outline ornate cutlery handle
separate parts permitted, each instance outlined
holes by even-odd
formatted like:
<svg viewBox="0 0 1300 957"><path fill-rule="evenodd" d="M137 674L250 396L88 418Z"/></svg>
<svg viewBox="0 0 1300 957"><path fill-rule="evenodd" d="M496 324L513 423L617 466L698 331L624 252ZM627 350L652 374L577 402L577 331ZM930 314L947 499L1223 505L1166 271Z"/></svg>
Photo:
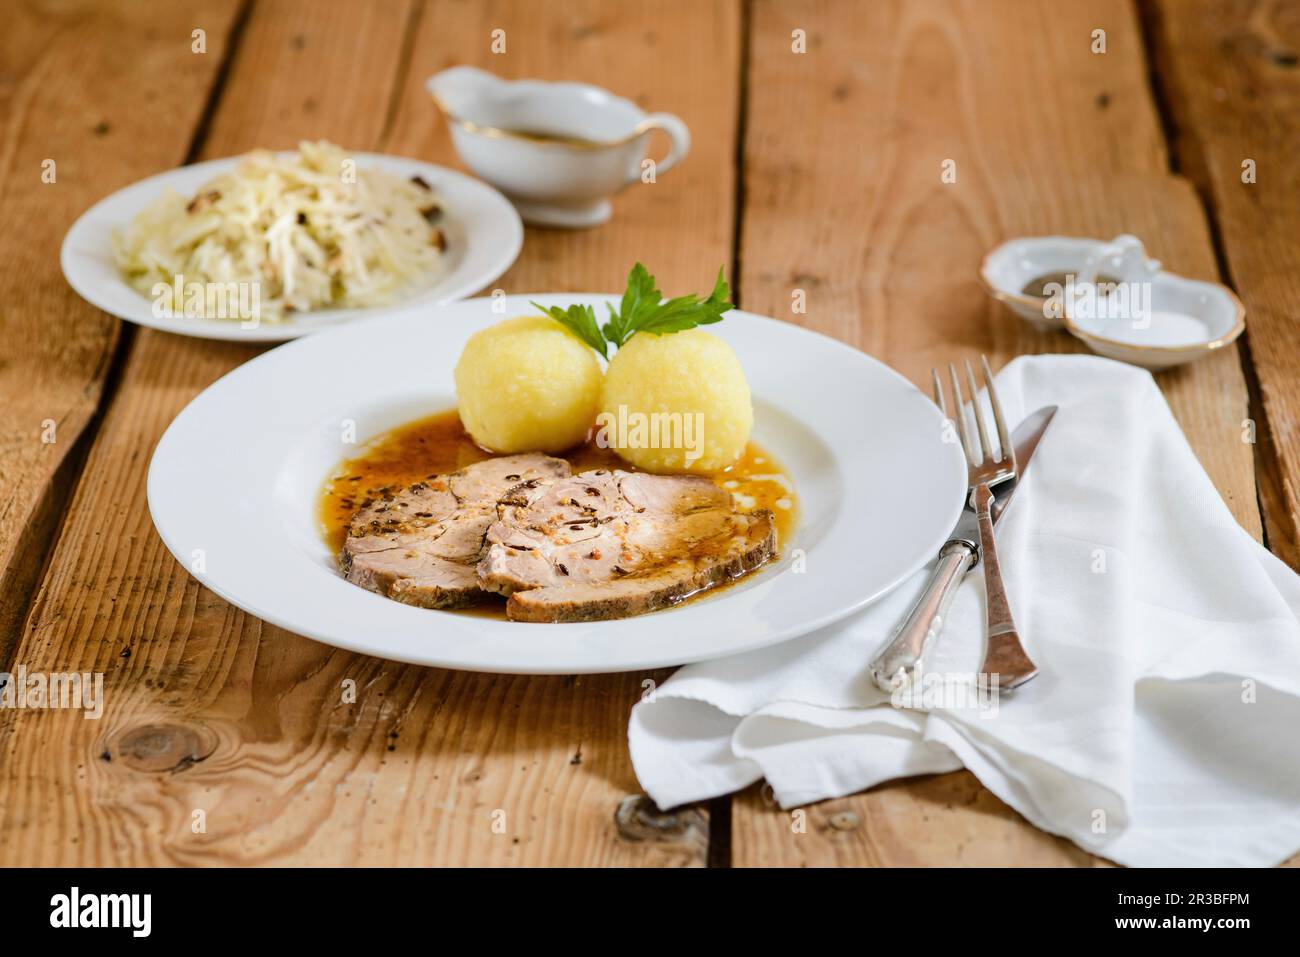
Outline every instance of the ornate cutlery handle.
<svg viewBox="0 0 1300 957"><path fill-rule="evenodd" d="M1033 678L1037 673L1036 667L1022 646L1013 620L1001 574L990 509L994 496L987 483L974 487L973 500L979 527L987 597L987 648L981 672L985 675L999 674L999 687L1009 690Z"/></svg>
<svg viewBox="0 0 1300 957"><path fill-rule="evenodd" d="M952 540L944 545L924 590L891 642L871 663L871 675L877 686L885 692L892 692L894 680L900 671L909 677L921 658L928 644L943 628L948 608L966 571L973 565L978 553L975 543L962 540Z"/></svg>

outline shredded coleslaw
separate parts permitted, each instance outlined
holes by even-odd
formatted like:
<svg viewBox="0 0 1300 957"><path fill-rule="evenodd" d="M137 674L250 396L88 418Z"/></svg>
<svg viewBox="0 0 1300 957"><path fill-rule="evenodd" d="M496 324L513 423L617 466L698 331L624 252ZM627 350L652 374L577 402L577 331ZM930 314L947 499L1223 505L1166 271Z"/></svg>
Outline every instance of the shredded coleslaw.
<svg viewBox="0 0 1300 957"><path fill-rule="evenodd" d="M341 307L366 307L386 304L411 287L430 283L444 270L445 234L436 224L442 213L433 188L418 177L407 180L376 169L361 169L340 147L324 142L301 142L297 154L282 156L264 150L248 154L233 171L214 178L189 199L169 190L113 236L114 258L132 286L148 295L158 283L245 283L257 286L261 320L278 321L287 313Z"/></svg>

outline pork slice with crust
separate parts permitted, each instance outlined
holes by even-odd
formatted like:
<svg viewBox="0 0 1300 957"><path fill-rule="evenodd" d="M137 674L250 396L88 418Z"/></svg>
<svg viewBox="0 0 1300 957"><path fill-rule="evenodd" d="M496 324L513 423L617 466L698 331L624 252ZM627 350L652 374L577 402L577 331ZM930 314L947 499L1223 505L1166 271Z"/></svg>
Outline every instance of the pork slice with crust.
<svg viewBox="0 0 1300 957"><path fill-rule="evenodd" d="M497 501L513 488L539 485L570 474L568 462L536 453L494 458L399 490L386 491L354 516L342 552L342 568L349 581L399 601L430 608L455 607L472 603L485 595L476 571L483 550L485 534L497 516Z"/></svg>
<svg viewBox="0 0 1300 957"><path fill-rule="evenodd" d="M527 621L588 621L631 616L671 605L697 592L753 570L776 554L775 529L771 512L738 513L729 494L706 478L595 470L533 487L512 489L498 507L498 516L486 532L486 551L477 569L483 588L508 596L507 613L511 619Z"/></svg>

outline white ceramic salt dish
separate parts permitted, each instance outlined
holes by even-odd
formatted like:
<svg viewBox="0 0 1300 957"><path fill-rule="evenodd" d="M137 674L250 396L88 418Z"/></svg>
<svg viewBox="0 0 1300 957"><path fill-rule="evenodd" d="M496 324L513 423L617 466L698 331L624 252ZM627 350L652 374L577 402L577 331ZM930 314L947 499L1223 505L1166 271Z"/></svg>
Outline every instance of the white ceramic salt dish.
<svg viewBox="0 0 1300 957"><path fill-rule="evenodd" d="M1197 359L1233 342L1245 329L1245 308L1236 295L1222 284L1189 279L1160 269L1158 262L1147 258L1140 240L1126 234L1115 239L1098 254L1089 257L1074 284L1075 288L1063 295L1065 328L1099 354L1156 371ZM1107 283L1097 283L1098 274L1107 276Z"/></svg>
<svg viewBox="0 0 1300 957"><path fill-rule="evenodd" d="M657 178L688 155L691 139L685 122L668 113L646 113L630 101L591 84L529 80L506 81L480 69L458 65L429 78L426 87L445 116L458 155L473 172L506 194L526 222L536 225L570 228L592 227L608 220L612 211L610 196L642 179L651 130L663 130L670 140L669 152L652 167Z"/></svg>

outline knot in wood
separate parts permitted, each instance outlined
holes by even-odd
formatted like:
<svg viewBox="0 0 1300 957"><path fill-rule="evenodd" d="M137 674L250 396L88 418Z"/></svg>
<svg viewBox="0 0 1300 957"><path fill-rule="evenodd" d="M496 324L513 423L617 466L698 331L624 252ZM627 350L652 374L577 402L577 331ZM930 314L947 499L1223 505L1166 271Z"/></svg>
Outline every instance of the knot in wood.
<svg viewBox="0 0 1300 957"><path fill-rule="evenodd" d="M660 843L692 843L707 838L707 823L702 813L696 809L683 809L672 812L661 812L646 794L626 796L620 803L615 813L615 819L620 835L627 840L639 842L648 841Z"/></svg>
<svg viewBox="0 0 1300 957"><path fill-rule="evenodd" d="M116 736L110 745L110 752L113 759L132 769L152 773L179 772L208 757L215 751L217 743L216 735L205 727L174 724L151 724L125 730Z"/></svg>
<svg viewBox="0 0 1300 957"><path fill-rule="evenodd" d="M855 812L851 811L841 811L831 816L828 823L832 829L840 831L848 831L857 829L861 824L860 816Z"/></svg>

